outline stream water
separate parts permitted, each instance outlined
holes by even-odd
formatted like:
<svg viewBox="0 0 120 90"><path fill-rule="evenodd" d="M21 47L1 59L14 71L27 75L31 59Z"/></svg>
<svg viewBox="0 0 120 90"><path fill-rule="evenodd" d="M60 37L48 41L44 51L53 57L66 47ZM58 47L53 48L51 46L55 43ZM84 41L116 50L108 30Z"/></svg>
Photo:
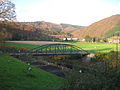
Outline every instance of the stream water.
<svg viewBox="0 0 120 90"><path fill-rule="evenodd" d="M45 64L39 61L40 62L32 62L31 65L35 66L45 71L49 72L58 76L61 77L65 78L65 77L68 73L68 71L64 70L64 69L53 65Z"/></svg>
<svg viewBox="0 0 120 90"><path fill-rule="evenodd" d="M32 57L32 59L30 63L30 65L32 65L47 72L57 75L57 76L65 78L68 73L69 73L68 69L65 68L67 67L62 67L61 65L61 67L52 63L50 63L45 60L43 60L43 58L38 57L40 58L36 57ZM28 63L28 61L27 57L22 56L24 57L18 56L16 57L16 56L14 57L20 59L20 60L25 62Z"/></svg>

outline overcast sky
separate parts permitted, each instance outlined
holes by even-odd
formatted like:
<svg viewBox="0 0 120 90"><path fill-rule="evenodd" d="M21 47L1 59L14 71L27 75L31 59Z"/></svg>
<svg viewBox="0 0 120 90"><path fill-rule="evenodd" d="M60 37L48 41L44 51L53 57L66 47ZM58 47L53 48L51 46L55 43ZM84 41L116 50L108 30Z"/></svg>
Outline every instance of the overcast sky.
<svg viewBox="0 0 120 90"><path fill-rule="evenodd" d="M56 23L64 23L76 25L88 26L89 25L104 18L117 14L120 14L120 0L10 0L14 2L16 6L17 20L20 21L44 21Z"/></svg>

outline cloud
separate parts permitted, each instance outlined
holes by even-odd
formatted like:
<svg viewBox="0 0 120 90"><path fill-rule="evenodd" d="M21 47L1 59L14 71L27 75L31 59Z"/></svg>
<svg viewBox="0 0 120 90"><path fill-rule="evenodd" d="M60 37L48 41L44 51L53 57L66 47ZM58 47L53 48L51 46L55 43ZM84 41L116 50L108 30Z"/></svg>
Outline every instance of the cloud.
<svg viewBox="0 0 120 90"><path fill-rule="evenodd" d="M17 8L17 13L19 22L20 21L40 21L42 20L51 22L56 23L67 23L79 25L89 25L94 22L104 18L110 16L114 14L117 14L120 8L118 4L117 6L111 3L105 2L102 0L49 0L45 2L44 2L29 4L23 7L19 8Z"/></svg>

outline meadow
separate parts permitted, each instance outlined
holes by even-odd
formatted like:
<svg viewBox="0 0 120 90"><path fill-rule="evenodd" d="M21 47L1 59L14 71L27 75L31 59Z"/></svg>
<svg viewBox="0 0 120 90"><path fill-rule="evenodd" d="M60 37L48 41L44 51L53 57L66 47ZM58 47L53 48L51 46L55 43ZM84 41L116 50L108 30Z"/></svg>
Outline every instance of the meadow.
<svg viewBox="0 0 120 90"><path fill-rule="evenodd" d="M78 47L80 47L88 52L93 53L99 52L104 53L106 53L112 51L116 51L117 49L118 46L118 51L120 51L120 45L119 44L115 45L117 44L102 43L97 43L83 42L68 42L70 43L66 42L65 43L77 46ZM23 47L28 49L32 49L37 47L40 46L40 42L39 45L34 44L36 45L21 43L7 42L4 44L8 46L10 45L11 46ZM41 45L43 45L42 43Z"/></svg>
<svg viewBox="0 0 120 90"><path fill-rule="evenodd" d="M91 53L96 53L97 52L106 53L112 51L116 51L117 50L116 46L117 48L118 46L118 51L120 51L120 45L119 44L115 45L117 44L103 43L96 43L82 42L70 42L72 43L68 43L79 47L80 47L85 50Z"/></svg>
<svg viewBox="0 0 120 90"><path fill-rule="evenodd" d="M38 45L27 44L21 43L8 42L5 42L4 45L9 46L14 46L23 48L32 49L38 47Z"/></svg>

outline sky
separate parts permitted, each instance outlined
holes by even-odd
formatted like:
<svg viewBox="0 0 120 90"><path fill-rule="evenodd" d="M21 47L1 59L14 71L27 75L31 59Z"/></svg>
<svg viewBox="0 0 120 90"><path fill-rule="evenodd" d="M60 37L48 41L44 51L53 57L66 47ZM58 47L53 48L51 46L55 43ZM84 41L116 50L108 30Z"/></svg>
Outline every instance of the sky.
<svg viewBox="0 0 120 90"><path fill-rule="evenodd" d="M91 24L107 17L109 17L116 14L120 14L120 0L10 0L16 5L16 9L17 19L19 21L26 22L31 21L29 22L38 21L43 21L55 23L59 24L62 23L71 24L76 25L87 26Z"/></svg>

